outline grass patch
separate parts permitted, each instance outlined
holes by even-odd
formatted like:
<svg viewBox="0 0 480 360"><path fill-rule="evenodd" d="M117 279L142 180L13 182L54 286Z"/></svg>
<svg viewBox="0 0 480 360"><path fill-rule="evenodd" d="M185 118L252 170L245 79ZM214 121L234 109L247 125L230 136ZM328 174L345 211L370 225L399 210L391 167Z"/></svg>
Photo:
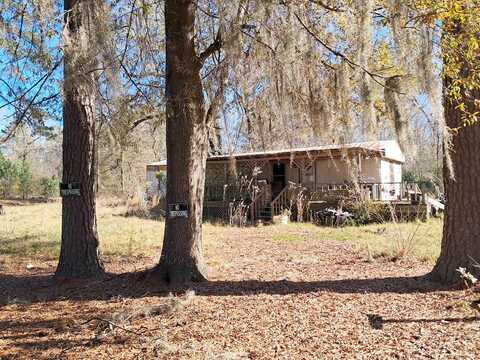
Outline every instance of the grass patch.
<svg viewBox="0 0 480 360"><path fill-rule="evenodd" d="M302 235L294 234L276 234L272 235L272 240L275 241L283 242L284 241L299 241L304 240L304 237L300 236Z"/></svg>
<svg viewBox="0 0 480 360"><path fill-rule="evenodd" d="M354 245L356 249L374 258L385 257L393 259L401 257L402 253L413 256L423 262L433 262L439 256L442 236L443 220L439 218L433 218L425 222L391 223L363 225L359 226L348 226L339 228L329 227L321 227L308 223L291 223L287 225L276 225L265 227L269 238L275 241L301 241L310 239L343 241Z"/></svg>
<svg viewBox="0 0 480 360"><path fill-rule="evenodd" d="M208 253L209 245L227 238L239 241L249 238L259 242L270 240L281 242L327 240L345 241L354 245L358 250L369 254L373 258L384 256L393 258L401 245L402 240L415 232L412 242L411 254L422 261L434 261L439 255L442 230L442 219L432 219L424 223L390 223L359 226L349 226L341 228L321 227L307 223L295 223L266 226L238 228L208 223L204 225L204 242ZM7 215L0 217L0 254L21 257L33 257L49 259L57 259L60 248L61 224L61 203L49 203L7 207ZM160 221L122 216L125 208L99 205L97 211L99 236L102 254L106 256L159 256L163 239L164 223Z"/></svg>
<svg viewBox="0 0 480 360"><path fill-rule="evenodd" d="M442 219L433 218L426 222L391 223L366 225L362 226L350 226L339 229L335 229L330 233L332 239L351 242L360 250L370 252L371 256L376 257L384 256L392 258L398 257L405 248L411 245L410 254L422 261L432 262L439 256L441 243L443 222ZM409 240L412 244L406 244Z"/></svg>
<svg viewBox="0 0 480 360"><path fill-rule="evenodd" d="M61 233L61 203L56 203L22 206L10 206L7 210L7 215L0 217L0 253L23 257L38 256L47 259L55 259L59 256ZM163 222L134 218L126 218L120 215L122 208L115 208L99 206L97 210L98 228L101 250L104 255L111 256L121 255L126 256L151 254L152 249L159 248L162 242L164 226Z"/></svg>

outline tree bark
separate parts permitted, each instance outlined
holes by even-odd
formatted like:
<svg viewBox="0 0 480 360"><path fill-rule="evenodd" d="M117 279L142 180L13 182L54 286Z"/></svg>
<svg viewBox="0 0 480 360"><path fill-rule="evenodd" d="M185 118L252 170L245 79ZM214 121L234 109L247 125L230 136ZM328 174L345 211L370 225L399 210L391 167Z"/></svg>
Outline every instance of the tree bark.
<svg viewBox="0 0 480 360"><path fill-rule="evenodd" d="M480 263L480 124L475 124L471 126L463 127L462 112L457 108L460 102L464 103L468 111L473 113L477 107L472 99L480 99L480 91L476 90L470 93L470 97L465 97L460 101L444 100L444 108L446 125L451 129L459 128L458 133L453 133L453 148L451 152L451 158L454 170L454 178L452 178L444 159L444 184L447 201L446 205L444 223L441 253L431 274L434 280L446 283L453 283L459 281L459 273L455 270L461 267L465 267L473 274L480 275L480 269L474 267L472 259ZM445 79L445 87L448 87L450 79ZM449 150L444 149L444 154Z"/></svg>
<svg viewBox="0 0 480 360"><path fill-rule="evenodd" d="M168 211L166 222L161 258L156 270L162 280L172 283L181 283L206 280L202 240L202 219L206 161L208 148L208 130L205 113L202 83L200 75L201 65L200 57L196 54L194 41L195 33L195 0L165 0L166 57L166 126L167 148L167 204L183 203L188 206L188 218L178 217L172 218Z"/></svg>
<svg viewBox="0 0 480 360"><path fill-rule="evenodd" d="M79 67L79 63L85 63L78 60L89 56L90 41L83 34L89 34L89 25L92 21L92 11L91 7L94 2L79 0L64 0L66 16L66 36L70 45L65 45L64 68L63 143L63 183L80 183L80 196L67 196L62 198L62 233L60 258L56 272L56 277L67 278L84 278L100 276L104 271L102 263L99 257L96 215L96 179L97 155L95 131L95 79L93 73Z"/></svg>
<svg viewBox="0 0 480 360"><path fill-rule="evenodd" d="M221 133L221 129L218 123L218 118L216 119L211 121L210 124L208 131L208 140L209 144L208 153L210 155L218 155L222 154L222 146Z"/></svg>

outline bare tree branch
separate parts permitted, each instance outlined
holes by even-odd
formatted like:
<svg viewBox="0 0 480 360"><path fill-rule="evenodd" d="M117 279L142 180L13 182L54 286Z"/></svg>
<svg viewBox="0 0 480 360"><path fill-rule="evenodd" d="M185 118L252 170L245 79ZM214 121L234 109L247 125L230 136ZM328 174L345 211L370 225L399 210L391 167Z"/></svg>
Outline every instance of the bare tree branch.
<svg viewBox="0 0 480 360"><path fill-rule="evenodd" d="M216 52L221 50L222 44L223 44L222 39L220 32L221 31L218 31L214 42L209 45L202 53L200 53L198 57L200 65L204 65L203 64L206 60L209 57Z"/></svg>
<svg viewBox="0 0 480 360"><path fill-rule="evenodd" d="M28 103L27 106L17 118L10 129L4 137L0 139L0 143L4 143L10 139L14 134L19 125L22 123L24 118L28 111L35 102L35 101L43 87L46 82L56 69L61 63L63 59L60 59L52 68L48 73L41 78L43 80L40 82L36 82L34 86L33 86L25 92L18 99L13 101L17 101L24 97L35 85L41 84L32 98ZM8 105L8 103L0 107L1 108Z"/></svg>
<svg viewBox="0 0 480 360"><path fill-rule="evenodd" d="M326 9L327 10L335 12L345 12L345 10L344 10L339 7L334 7L327 4L323 1L319 0L308 0L312 3L320 6Z"/></svg>
<svg viewBox="0 0 480 360"><path fill-rule="evenodd" d="M57 61L51 69L30 86L27 90L17 97L15 99L11 100L4 104L0 105L0 109L4 108L11 105L16 102L21 100L31 91L38 85L41 84L39 91L48 79L58 67L61 63L63 61L63 57Z"/></svg>

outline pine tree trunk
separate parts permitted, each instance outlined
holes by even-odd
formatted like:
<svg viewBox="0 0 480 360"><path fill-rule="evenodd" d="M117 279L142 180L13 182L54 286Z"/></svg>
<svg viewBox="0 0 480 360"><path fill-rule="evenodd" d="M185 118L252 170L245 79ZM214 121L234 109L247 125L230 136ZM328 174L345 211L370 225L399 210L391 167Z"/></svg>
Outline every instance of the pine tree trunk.
<svg viewBox="0 0 480 360"><path fill-rule="evenodd" d="M181 283L206 280L202 244L202 218L206 160L208 147L208 132L205 114L202 84L200 74L201 65L195 50L194 40L195 30L195 0L165 0L166 47L166 87L167 101L166 105L167 167L167 204L184 203L188 206L188 218L179 217L173 218L167 215L162 252L157 271L161 279L173 283Z"/></svg>
<svg viewBox="0 0 480 360"><path fill-rule="evenodd" d="M453 283L459 280L459 273L455 270L461 267L466 267L472 274L480 275L480 269L472 267L472 259L480 263L480 124L464 127L461 117L462 113L457 107L459 102L446 99L444 104L446 125L452 129L459 128L459 132L453 135L453 150L451 156L454 169L455 179L451 177L446 164L444 164L444 184L447 201L445 213L441 253L432 272L433 279L446 283ZM473 100L464 100L467 110L472 112L476 109ZM471 98L480 99L480 91L477 90L470 94ZM448 79L444 85L448 87Z"/></svg>
<svg viewBox="0 0 480 360"><path fill-rule="evenodd" d="M56 277L67 278L85 278L99 276L104 272L103 266L99 258L98 247L99 243L98 239L96 219L96 158L97 154L95 135L95 79L92 71L88 75L77 67L79 57L88 56L89 40L79 34L88 34L87 21L88 15L84 12L92 10L87 6L83 6L82 1L64 0L67 24L66 31L72 48L65 47L64 68L63 145L63 183L80 183L80 196L71 196L63 197L62 206L62 229L61 250L59 262L56 272Z"/></svg>

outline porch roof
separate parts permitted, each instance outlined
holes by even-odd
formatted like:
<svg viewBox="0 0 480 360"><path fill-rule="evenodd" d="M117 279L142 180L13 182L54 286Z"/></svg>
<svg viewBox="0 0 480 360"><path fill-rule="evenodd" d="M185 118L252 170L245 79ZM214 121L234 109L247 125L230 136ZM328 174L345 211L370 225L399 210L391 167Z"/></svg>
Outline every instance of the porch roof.
<svg viewBox="0 0 480 360"><path fill-rule="evenodd" d="M259 159L263 158L268 159L283 159L297 156L306 157L326 157L343 155L345 151L367 154L366 155L378 156L383 158L401 163L405 163L405 158L396 141L390 140L386 141L381 141L363 142L344 144L334 144L311 147L271 150L254 152L240 153L236 153L229 155L215 155L208 158L209 161L225 161L235 157L236 160Z"/></svg>
<svg viewBox="0 0 480 360"><path fill-rule="evenodd" d="M148 166L166 166L167 164L167 160L165 159L163 160L159 160L161 161L153 162L146 165Z"/></svg>
<svg viewBox="0 0 480 360"><path fill-rule="evenodd" d="M405 158L397 142L392 139L387 141L379 141L363 142L344 144L334 144L311 147L272 150L252 152L242 153L237 153L226 155L214 155L208 157L208 161L227 161L234 157L237 160L260 159L289 159L296 156L305 157L324 157L339 156L343 155L345 151L363 154L370 156L377 156L389 160L401 163L405 163ZM163 160L146 165L148 166L167 166L167 160Z"/></svg>

